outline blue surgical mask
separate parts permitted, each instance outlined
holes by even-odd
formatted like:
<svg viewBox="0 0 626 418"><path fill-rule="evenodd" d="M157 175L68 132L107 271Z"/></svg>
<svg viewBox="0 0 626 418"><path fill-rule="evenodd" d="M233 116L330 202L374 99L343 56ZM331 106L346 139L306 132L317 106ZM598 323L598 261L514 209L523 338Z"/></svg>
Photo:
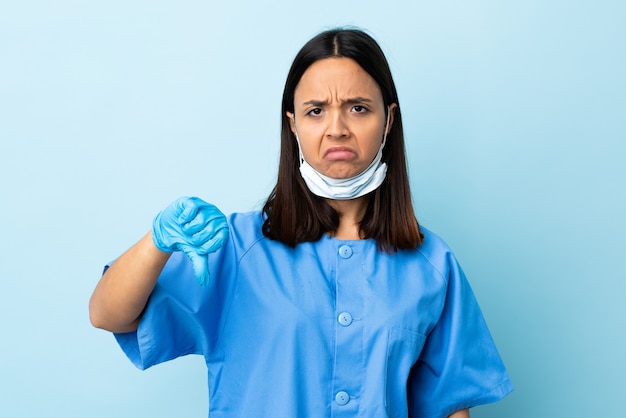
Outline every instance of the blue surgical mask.
<svg viewBox="0 0 626 418"><path fill-rule="evenodd" d="M307 186L311 192L320 197L338 200L346 200L358 198L373 191L379 187L386 177L387 165L382 161L382 152L385 145L386 141L390 118L390 110L388 107L385 130L382 142L377 154L369 166L362 172L351 178L341 179L331 178L320 173L307 163L301 150L299 138L294 122L295 133L299 148L300 168L300 172Z"/></svg>

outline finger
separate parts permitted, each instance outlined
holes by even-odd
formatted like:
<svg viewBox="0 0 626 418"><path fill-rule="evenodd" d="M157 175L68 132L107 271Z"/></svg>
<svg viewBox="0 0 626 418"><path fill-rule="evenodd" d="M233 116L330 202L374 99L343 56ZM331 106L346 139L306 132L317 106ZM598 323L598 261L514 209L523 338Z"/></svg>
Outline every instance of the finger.
<svg viewBox="0 0 626 418"><path fill-rule="evenodd" d="M208 256L199 254L192 250L185 253L191 258L194 273L196 278L202 287L208 284L210 277L208 265Z"/></svg>
<svg viewBox="0 0 626 418"><path fill-rule="evenodd" d="M210 239L203 243L198 250L198 252L204 254L208 254L216 251L222 247L227 238L229 234L229 229L227 225L217 230L217 231L212 235Z"/></svg>
<svg viewBox="0 0 626 418"><path fill-rule="evenodd" d="M178 224L184 227L187 223L195 219L200 208L200 204L201 200L196 198L184 198L181 203L180 209L180 213L178 217Z"/></svg>
<svg viewBox="0 0 626 418"><path fill-rule="evenodd" d="M209 227L210 222L216 218L211 216L204 210L199 210L193 219L191 219L182 226L182 228L186 234L192 235L197 233Z"/></svg>
<svg viewBox="0 0 626 418"><path fill-rule="evenodd" d="M197 234L205 231L206 236L202 239L202 234L193 239L207 240L212 231L218 229L226 224L226 216L214 206L206 204L208 205L199 209L193 219L191 219L183 225L183 230L186 234L191 235Z"/></svg>
<svg viewBox="0 0 626 418"><path fill-rule="evenodd" d="M204 226L204 228L199 230L188 237L189 242L198 247L202 247L215 236L217 232L223 229L228 229L228 224L225 217L218 217L220 218L213 219Z"/></svg>

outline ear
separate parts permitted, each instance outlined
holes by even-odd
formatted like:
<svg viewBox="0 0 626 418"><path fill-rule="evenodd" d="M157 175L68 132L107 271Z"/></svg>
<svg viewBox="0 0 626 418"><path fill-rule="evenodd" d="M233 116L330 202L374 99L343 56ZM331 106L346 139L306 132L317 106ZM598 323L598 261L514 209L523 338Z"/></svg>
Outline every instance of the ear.
<svg viewBox="0 0 626 418"><path fill-rule="evenodd" d="M290 128L293 134L296 135L295 122L295 118L293 113L288 111L286 111L286 115L288 119L290 124Z"/></svg>
<svg viewBox="0 0 626 418"><path fill-rule="evenodd" d="M390 105L388 110L390 114L389 117L389 124L388 129L386 133L389 134L393 125L395 113L395 111L397 108L397 103L393 103Z"/></svg>

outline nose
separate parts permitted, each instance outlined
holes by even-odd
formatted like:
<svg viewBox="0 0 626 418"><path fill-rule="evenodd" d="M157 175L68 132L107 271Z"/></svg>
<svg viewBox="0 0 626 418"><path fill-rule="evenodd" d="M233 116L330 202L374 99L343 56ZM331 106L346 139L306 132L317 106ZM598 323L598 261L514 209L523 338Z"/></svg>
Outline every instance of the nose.
<svg viewBox="0 0 626 418"><path fill-rule="evenodd" d="M326 136L330 139L340 139L348 137L350 133L349 129L343 114L339 112L332 112L328 120L328 125L326 131Z"/></svg>

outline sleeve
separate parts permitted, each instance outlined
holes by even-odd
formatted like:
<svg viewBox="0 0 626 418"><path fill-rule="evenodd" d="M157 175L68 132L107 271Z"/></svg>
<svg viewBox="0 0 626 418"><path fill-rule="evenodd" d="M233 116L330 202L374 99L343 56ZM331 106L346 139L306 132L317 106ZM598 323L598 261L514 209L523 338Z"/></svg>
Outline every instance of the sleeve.
<svg viewBox="0 0 626 418"><path fill-rule="evenodd" d="M458 410L497 401L513 390L510 380L467 279L453 255L447 253L447 290L441 315L428 336L423 350L409 377L408 388L408 399L410 416L416 418L444 418Z"/></svg>
<svg viewBox="0 0 626 418"><path fill-rule="evenodd" d="M230 266L224 258L228 258L228 240L223 247L215 253L210 254L210 267L211 279L209 284L205 287L200 286L195 278L191 262L182 252L174 252L165 266L151 295L136 332L114 334L117 341L124 352L134 365L142 370L157 364L190 354L200 354L206 356L211 352L217 342L228 299L228 293Z"/></svg>

